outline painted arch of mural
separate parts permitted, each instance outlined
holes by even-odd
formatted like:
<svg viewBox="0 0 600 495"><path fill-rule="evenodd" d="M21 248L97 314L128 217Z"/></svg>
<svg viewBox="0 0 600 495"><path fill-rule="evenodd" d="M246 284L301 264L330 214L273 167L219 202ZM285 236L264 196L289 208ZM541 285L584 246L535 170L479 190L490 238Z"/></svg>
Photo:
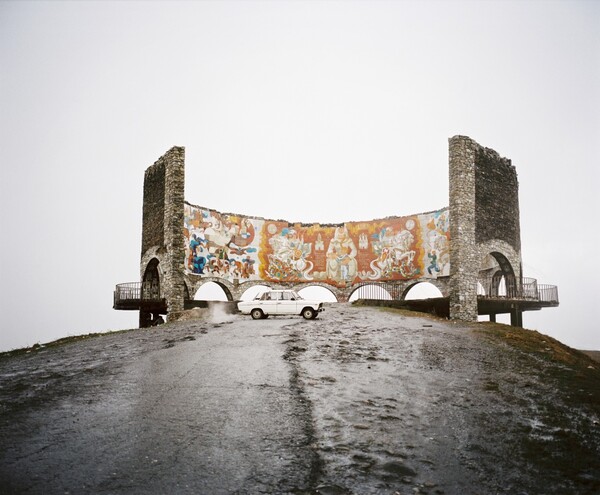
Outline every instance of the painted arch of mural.
<svg viewBox="0 0 600 495"><path fill-rule="evenodd" d="M223 213L186 203L184 229L186 249L185 260L186 272L200 276L218 277L229 280L249 281L262 280L276 283L323 282L339 288L366 281L391 281L441 277L449 275L449 215L448 208L426 213L402 217L393 217L361 222L348 222L336 225L302 224Z"/></svg>

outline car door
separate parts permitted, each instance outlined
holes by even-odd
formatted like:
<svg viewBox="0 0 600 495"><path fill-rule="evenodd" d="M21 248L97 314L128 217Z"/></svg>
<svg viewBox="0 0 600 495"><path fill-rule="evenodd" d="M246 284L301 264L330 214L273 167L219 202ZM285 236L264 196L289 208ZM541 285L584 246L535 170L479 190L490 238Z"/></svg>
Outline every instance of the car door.
<svg viewBox="0 0 600 495"><path fill-rule="evenodd" d="M279 293L278 291L270 291L263 294L261 298L261 302L260 306L264 314L275 315L279 313L277 308Z"/></svg>
<svg viewBox="0 0 600 495"><path fill-rule="evenodd" d="M291 292L285 291L280 292L280 298L278 302L278 310L279 314L297 314L296 307L296 302L293 300Z"/></svg>

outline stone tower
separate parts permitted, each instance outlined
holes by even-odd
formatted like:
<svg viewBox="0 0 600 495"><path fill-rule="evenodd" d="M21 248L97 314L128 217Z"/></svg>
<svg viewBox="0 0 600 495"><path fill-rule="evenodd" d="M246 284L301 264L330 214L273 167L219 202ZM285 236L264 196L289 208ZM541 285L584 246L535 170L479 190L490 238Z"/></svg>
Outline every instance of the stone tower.
<svg viewBox="0 0 600 495"><path fill-rule="evenodd" d="M185 152L185 147L173 147L146 170L144 178L142 237L142 247L140 269L142 284L142 300L149 291L155 291L165 299L168 313L184 310L184 262L185 252L183 232L184 216ZM152 318L152 311L142 310L140 314L140 327L147 326Z"/></svg>
<svg viewBox="0 0 600 495"><path fill-rule="evenodd" d="M451 244L450 249L450 318L471 321L476 320L478 313L477 285L479 273L487 256L495 260L510 289L521 279L521 247L517 173L510 160L502 157L496 151L481 146L469 137L455 136L449 139L449 173L450 227Z"/></svg>

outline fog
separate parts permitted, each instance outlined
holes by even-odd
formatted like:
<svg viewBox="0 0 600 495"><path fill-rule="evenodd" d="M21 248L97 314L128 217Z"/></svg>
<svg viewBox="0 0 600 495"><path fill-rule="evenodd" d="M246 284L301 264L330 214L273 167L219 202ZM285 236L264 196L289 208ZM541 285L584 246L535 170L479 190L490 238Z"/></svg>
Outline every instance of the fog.
<svg viewBox="0 0 600 495"><path fill-rule="evenodd" d="M137 313L112 310L112 291L116 283L139 280L143 170L174 145L186 146L186 200L221 211L306 222L344 222L431 211L448 205L448 138L461 133L511 159L519 176L523 273L544 283L559 285L560 307L524 314L524 324L580 349L600 349L600 333L593 309L596 303L595 256L600 240L594 218L598 210L600 140L600 3L583 1L347 2L0 2L0 164L1 289L0 352L71 335L136 327Z"/></svg>

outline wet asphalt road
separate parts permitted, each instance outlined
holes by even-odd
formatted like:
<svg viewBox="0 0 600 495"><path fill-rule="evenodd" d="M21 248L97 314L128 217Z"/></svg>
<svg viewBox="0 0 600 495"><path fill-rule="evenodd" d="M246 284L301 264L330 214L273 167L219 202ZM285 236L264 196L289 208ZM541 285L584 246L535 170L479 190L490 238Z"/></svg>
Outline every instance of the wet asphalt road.
<svg viewBox="0 0 600 495"><path fill-rule="evenodd" d="M308 488L314 455L308 446L310 416L306 404L290 384L290 365L283 360L285 333L282 329L291 320L273 319L258 323L246 318L221 326L184 324L165 341L165 334L159 335L163 348L128 358L127 351L114 362L82 362L84 358L59 356L51 349L39 352L32 367L43 366L44 353L57 360L47 374L61 373L59 380L70 382L71 390L57 390L57 398L49 389L55 384L49 383L40 402L4 415L0 428L3 443L0 464L1 492L6 493L257 493L288 492ZM80 348L90 344L95 347L109 336L67 346ZM92 350L110 356L110 343L108 348Z"/></svg>
<svg viewBox="0 0 600 495"><path fill-rule="evenodd" d="M217 317L212 321L179 322L156 329L106 335L0 360L0 493L152 493L247 494L263 493L324 494L594 494L600 487L598 410L574 410L553 393L553 384L541 378L540 363L522 353L512 353L468 329L441 320L407 317L373 308L358 308L343 304L332 306L314 322L297 317L255 321L243 316ZM590 443L575 452L550 422L562 417L588 436ZM560 461L552 465L544 456Z"/></svg>

